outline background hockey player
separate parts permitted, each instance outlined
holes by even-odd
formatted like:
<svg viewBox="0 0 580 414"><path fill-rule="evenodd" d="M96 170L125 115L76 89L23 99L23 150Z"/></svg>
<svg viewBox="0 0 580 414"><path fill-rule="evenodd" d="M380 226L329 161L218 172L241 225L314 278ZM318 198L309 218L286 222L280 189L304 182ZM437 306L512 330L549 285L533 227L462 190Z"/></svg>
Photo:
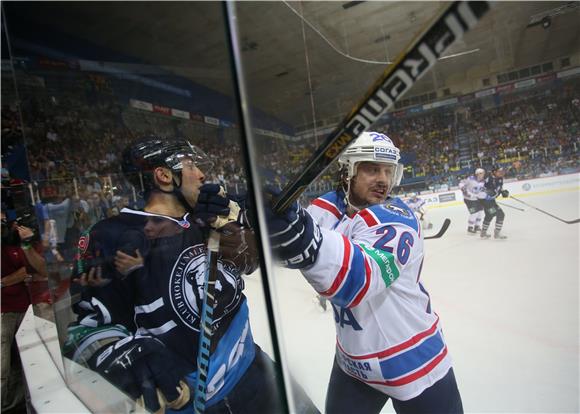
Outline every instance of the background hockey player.
<svg viewBox="0 0 580 414"><path fill-rule="evenodd" d="M146 408L153 412L163 409L192 413L198 351L201 307L207 263L205 227L209 224L216 226L221 235L213 318L206 404L206 413L280 412L276 373L272 360L253 342L249 323L247 302L242 292L244 285L241 274L253 272L258 264L252 230L231 214L237 207L220 192L217 185L203 185L205 178L203 170L211 166L211 161L203 152L186 141L150 138L131 145L123 154L123 173L136 189L143 191L146 203L143 211L123 209L121 214L97 223L79 243L78 284L82 299L73 306L79 322L69 328L69 338L65 346L66 354L77 362L86 364L135 399L142 398ZM134 257L134 266L123 266L123 258Z"/></svg>
<svg viewBox="0 0 580 414"><path fill-rule="evenodd" d="M484 185L485 187L486 197L483 201L485 214L482 226L481 234L481 238L488 238L492 237L487 232L494 217L495 217L494 239L506 239L507 237L501 233L505 217L505 213L499 206L496 201L496 198L500 195L505 198L509 197L509 191L503 188L503 179L505 172L503 168L499 165L494 165L491 169L491 174L486 177Z"/></svg>
<svg viewBox="0 0 580 414"><path fill-rule="evenodd" d="M439 318L432 308L429 296L419 280L424 257L422 232L417 217L401 199L388 196L401 181L403 168L399 161L399 151L385 134L365 132L340 156L341 180L339 188L314 200L306 212L296 202L282 214L277 215L267 208L270 237L273 251L284 266L301 270L303 275L316 291L329 300L333 309L337 335L336 353L326 398L326 413L378 413L390 398L397 413L461 413L463 409Z"/></svg>
<svg viewBox="0 0 580 414"><path fill-rule="evenodd" d="M483 168L477 168L474 175L467 177L459 182L459 187L463 194L464 203L466 204L469 213L468 222L468 233L473 235L481 231L481 225L484 215L484 203L481 201L487 197L484 185L485 171Z"/></svg>
<svg viewBox="0 0 580 414"><path fill-rule="evenodd" d="M409 197L406 201L406 203L411 209L419 219L423 229L430 229L433 227L432 223L428 220L427 215L427 211L425 207L426 201L422 199L415 193L411 193Z"/></svg>

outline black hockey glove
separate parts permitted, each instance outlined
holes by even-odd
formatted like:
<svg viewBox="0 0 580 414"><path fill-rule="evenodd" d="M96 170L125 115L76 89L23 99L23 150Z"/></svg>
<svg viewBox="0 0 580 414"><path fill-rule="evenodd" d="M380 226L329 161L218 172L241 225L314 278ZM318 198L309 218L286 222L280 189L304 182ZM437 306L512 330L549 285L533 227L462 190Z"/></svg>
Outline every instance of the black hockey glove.
<svg viewBox="0 0 580 414"><path fill-rule="evenodd" d="M322 234L318 225L308 213L295 201L286 211L280 214L275 214L272 210L271 206L267 205L265 207L271 246L274 254L281 262L283 266L294 269L301 269L313 264L316 260L322 241ZM268 193L275 197L279 192L267 188Z"/></svg>
<svg viewBox="0 0 580 414"><path fill-rule="evenodd" d="M181 379L185 374L194 370L173 355L160 340L148 336L130 336L119 341L93 356L89 361L89 366L102 375L109 381L136 400L142 397L145 408L152 412L157 412L161 407L166 405L173 409L181 409L190 399L190 390L186 383Z"/></svg>
<svg viewBox="0 0 580 414"><path fill-rule="evenodd" d="M207 224L213 222L219 216L229 216L230 212L229 205L230 201L222 190L223 190L221 186L217 184L204 184L200 189L200 191L196 205L194 209L194 215L196 219L198 219Z"/></svg>
<svg viewBox="0 0 580 414"><path fill-rule="evenodd" d="M503 198L508 198L509 196L509 191L506 189L505 189L501 191L501 194Z"/></svg>
<svg viewBox="0 0 580 414"><path fill-rule="evenodd" d="M239 204L227 195L223 187L217 184L204 184L200 189L200 193L198 197L197 203L193 211L194 217L197 223L204 227L208 226L215 229L219 229L229 222L237 222L244 226L249 226L244 210L240 208Z"/></svg>

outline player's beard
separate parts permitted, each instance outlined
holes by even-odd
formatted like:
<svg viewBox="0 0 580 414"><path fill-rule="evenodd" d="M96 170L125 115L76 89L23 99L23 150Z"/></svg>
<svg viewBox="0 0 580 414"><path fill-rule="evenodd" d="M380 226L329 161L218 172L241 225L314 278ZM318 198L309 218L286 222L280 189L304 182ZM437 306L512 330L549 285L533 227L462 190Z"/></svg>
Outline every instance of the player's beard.
<svg viewBox="0 0 580 414"><path fill-rule="evenodd" d="M363 197L361 197L354 193L351 188L349 198L350 204L358 210L361 210L370 206L383 203L387 199L388 195L388 190L386 186L373 186L366 191Z"/></svg>

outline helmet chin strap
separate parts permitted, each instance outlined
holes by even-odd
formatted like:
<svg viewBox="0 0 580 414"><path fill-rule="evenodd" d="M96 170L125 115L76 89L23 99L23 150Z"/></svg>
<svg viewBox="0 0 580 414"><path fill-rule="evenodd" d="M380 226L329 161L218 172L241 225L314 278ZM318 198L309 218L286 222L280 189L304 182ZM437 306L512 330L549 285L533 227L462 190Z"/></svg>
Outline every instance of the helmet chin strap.
<svg viewBox="0 0 580 414"><path fill-rule="evenodd" d="M347 177L346 181L346 185L344 201L347 206L347 208L351 209L355 214L366 207L367 206L362 207L358 207L353 204L350 199L350 187L351 179Z"/></svg>
<svg viewBox="0 0 580 414"><path fill-rule="evenodd" d="M360 208L356 206L352 203L350 199L351 181L356 174L357 167L357 163L352 164L352 168L348 167L345 172L346 177L345 178L345 184L344 189L345 195L344 200L347 208L352 210L355 214L365 207Z"/></svg>
<svg viewBox="0 0 580 414"><path fill-rule="evenodd" d="M166 194L174 195L178 200L182 204L186 211L191 211L195 208L189 204L185 198L181 190L181 176L180 179L180 184L172 177L173 189L171 190L164 190L158 187L154 190Z"/></svg>
<svg viewBox="0 0 580 414"><path fill-rule="evenodd" d="M174 188L172 192L177 198L181 203L187 211L193 211L194 207L189 204L185 198L181 190L181 183L177 184L176 180L174 179L173 178ZM180 176L180 180L181 182L181 178Z"/></svg>

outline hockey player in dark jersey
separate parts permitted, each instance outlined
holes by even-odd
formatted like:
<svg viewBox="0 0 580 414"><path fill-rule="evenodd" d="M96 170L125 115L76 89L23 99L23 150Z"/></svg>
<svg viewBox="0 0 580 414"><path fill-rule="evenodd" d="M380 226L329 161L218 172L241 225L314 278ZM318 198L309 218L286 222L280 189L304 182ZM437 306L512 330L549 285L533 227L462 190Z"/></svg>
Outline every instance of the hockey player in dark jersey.
<svg viewBox="0 0 580 414"><path fill-rule="evenodd" d="M64 351L68 357L95 370L134 399L140 399L151 412L161 410L193 413L193 390L196 383L201 308L207 263L205 227L212 225L221 235L215 292L216 302L213 312L211 346L205 408L207 413L236 412L268 413L281 411L277 372L273 362L253 341L250 327L242 273L252 273L258 265L252 230L244 220L239 220L238 208L216 185L204 184L204 170L210 166L209 158L200 150L183 140L173 141L152 137L132 145L123 152L123 171L127 179L144 194L145 204L143 212L124 208L120 215L98 222L79 242L79 253L72 295L81 299L72 306L78 321L70 327Z"/></svg>
<svg viewBox="0 0 580 414"><path fill-rule="evenodd" d="M484 187L487 194L486 198L482 200L484 206L485 216L482 224L481 237L485 239L492 237L487 232L494 217L496 218L495 222L494 239L505 239L508 237L501 233L505 217L505 213L499 206L496 201L497 197L501 196L505 198L509 197L509 191L503 188L503 178L505 174L504 168L498 165L494 165L491 169L491 173L486 177Z"/></svg>

